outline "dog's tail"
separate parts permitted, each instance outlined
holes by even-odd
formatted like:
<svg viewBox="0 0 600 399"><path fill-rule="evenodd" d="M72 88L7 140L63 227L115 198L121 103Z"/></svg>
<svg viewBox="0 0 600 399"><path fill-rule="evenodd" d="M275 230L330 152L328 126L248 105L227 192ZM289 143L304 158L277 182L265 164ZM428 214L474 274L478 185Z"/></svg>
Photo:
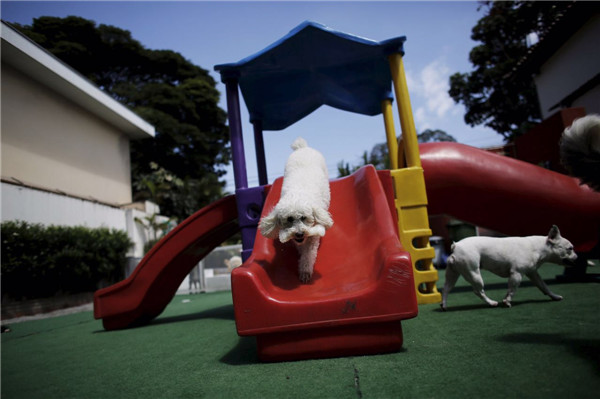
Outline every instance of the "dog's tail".
<svg viewBox="0 0 600 399"><path fill-rule="evenodd" d="M453 267L456 261L454 254L451 254L446 260L446 267L454 270Z"/></svg>
<svg viewBox="0 0 600 399"><path fill-rule="evenodd" d="M301 137L299 137L292 143L291 148L294 150L299 150L297 149L308 147L306 140Z"/></svg>
<svg viewBox="0 0 600 399"><path fill-rule="evenodd" d="M446 263L447 267L452 268L456 260L455 257L455 255L453 253L447 258ZM451 252L453 252L455 248L456 243L454 241L451 245Z"/></svg>

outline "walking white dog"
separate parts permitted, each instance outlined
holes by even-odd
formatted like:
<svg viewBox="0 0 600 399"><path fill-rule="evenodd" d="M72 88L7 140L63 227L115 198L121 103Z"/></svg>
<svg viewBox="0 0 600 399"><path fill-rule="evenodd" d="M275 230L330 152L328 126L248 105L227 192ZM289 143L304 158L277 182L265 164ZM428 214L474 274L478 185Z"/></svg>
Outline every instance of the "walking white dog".
<svg viewBox="0 0 600 399"><path fill-rule="evenodd" d="M299 252L299 277L301 282L308 283L311 279L313 272L321 237L325 236L325 231L333 226L333 221L328 210L330 202L330 191L327 167L325 160L321 153L314 149L309 147L303 138L297 138L292 145L293 151L286 162L280 200L269 214L261 219L259 226L261 232L266 238L274 239L278 238L282 243L293 240Z"/></svg>
<svg viewBox="0 0 600 399"><path fill-rule="evenodd" d="M577 257L570 242L561 236L557 226L552 226L548 236L510 237L503 238L485 237L468 237L452 245L452 254L447 260L446 276L441 307L446 310L447 297L461 274L473 287L474 293L491 306L497 306L498 302L492 300L485 295L480 269L488 270L502 277L508 277L508 291L503 301L506 306L510 308L512 298L524 274L546 295L555 300L562 300L562 296L552 293L536 270L544 263L549 262L569 266L573 264Z"/></svg>

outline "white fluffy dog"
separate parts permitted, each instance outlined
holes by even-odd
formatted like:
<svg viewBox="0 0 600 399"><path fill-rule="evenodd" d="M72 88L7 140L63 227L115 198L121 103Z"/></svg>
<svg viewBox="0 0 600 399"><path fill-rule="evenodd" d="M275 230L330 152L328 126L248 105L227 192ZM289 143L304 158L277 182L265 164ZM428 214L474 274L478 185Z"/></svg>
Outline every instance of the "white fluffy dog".
<svg viewBox="0 0 600 399"><path fill-rule="evenodd" d="M292 240L300 253L299 264L299 277L301 282L308 283L312 276L321 237L325 236L325 231L333 225L333 221L328 211L330 200L330 191L328 173L325 160L321 153L314 149L309 147L303 138L297 138L292 145L293 151L286 162L280 200L269 214L261 219L259 226L261 232L266 238L274 239L278 238L282 243Z"/></svg>
<svg viewBox="0 0 600 399"><path fill-rule="evenodd" d="M581 179L582 182L587 184L593 189L600 192L600 116L593 114L579 119L575 120L570 127L565 129L562 136L560 146L561 160L563 164L572 175Z"/></svg>
<svg viewBox="0 0 600 399"><path fill-rule="evenodd" d="M508 291L503 303L510 308L512 298L524 274L545 294L553 300L562 300L562 296L554 294L547 286L536 270L544 263L550 262L568 266L574 264L577 257L570 242L561 236L557 226L552 226L548 236L510 237L501 238L489 237L468 237L452 245L452 255L448 258L445 284L443 290L442 309L446 310L447 296L461 274L472 285L474 293L489 305L495 307L499 303L487 297L483 289L484 285L480 271L482 269L488 270L502 277L508 277Z"/></svg>

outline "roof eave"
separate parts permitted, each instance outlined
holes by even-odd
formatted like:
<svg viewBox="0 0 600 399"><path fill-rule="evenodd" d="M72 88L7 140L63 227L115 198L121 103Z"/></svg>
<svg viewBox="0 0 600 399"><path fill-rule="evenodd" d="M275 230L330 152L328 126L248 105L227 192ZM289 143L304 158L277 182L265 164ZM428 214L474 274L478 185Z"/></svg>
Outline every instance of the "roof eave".
<svg viewBox="0 0 600 399"><path fill-rule="evenodd" d="M580 29L583 24L594 16L598 11L599 7L597 2L584 3L574 2L568 6L562 17L556 20L555 22L546 34L540 38L540 41L530 48L525 56L521 58L517 64L510 73L505 76L506 79L532 75L538 73L541 66L565 43Z"/></svg>
<svg viewBox="0 0 600 399"><path fill-rule="evenodd" d="M92 83L42 48L2 21L1 29L2 45L2 61L7 63L102 119L118 128L131 139L141 139L155 137L155 127L102 91Z"/></svg>

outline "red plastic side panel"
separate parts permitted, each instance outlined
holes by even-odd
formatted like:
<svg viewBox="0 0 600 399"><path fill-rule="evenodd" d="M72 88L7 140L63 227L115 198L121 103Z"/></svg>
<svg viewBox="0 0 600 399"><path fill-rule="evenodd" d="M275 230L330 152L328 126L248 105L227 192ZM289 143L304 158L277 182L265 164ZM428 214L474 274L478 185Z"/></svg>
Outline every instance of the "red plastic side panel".
<svg viewBox="0 0 600 399"><path fill-rule="evenodd" d="M330 209L335 224L322 239L312 280L309 284L301 284L298 277L297 264L298 253L292 243L282 244L257 234L253 254L243 266L232 272L232 289L237 330L240 335L259 335L259 356L264 359L273 359L335 356L361 348L360 353L372 353L362 349L370 347L377 351L397 350L402 338L397 333L400 320L416 316L418 311L409 254L401 248L387 196L392 192L384 190L373 167L365 167L349 177L331 182L332 197ZM278 179L273 185L266 199L263 215L269 212L280 198L282 179ZM338 337L339 347L330 343ZM314 356L306 353L321 353Z"/></svg>
<svg viewBox="0 0 600 399"><path fill-rule="evenodd" d="M214 248L238 231L236 201L233 195L215 202L200 210L180 224L151 249L142 260L130 277L110 287L96 291L94 298L94 318L103 320L104 328L108 330L124 328L148 322L161 313L173 297L182 281L195 265Z"/></svg>
<svg viewBox="0 0 600 399"><path fill-rule="evenodd" d="M395 202L395 198L394 185L391 175L390 170L377 170L377 173L386 197L388 204L394 223L394 228L397 236L399 236L397 220L398 220L397 211Z"/></svg>
<svg viewBox="0 0 600 399"><path fill-rule="evenodd" d="M419 146L426 182L429 214L447 214L462 220L509 235L519 236L547 234L553 224L558 226L563 236L571 241L579 251L588 251L600 241L600 195L586 186L579 185L579 180L527 163L456 143L430 143Z"/></svg>
<svg viewBox="0 0 600 399"><path fill-rule="evenodd" d="M403 341L403 335L400 320L378 323L372 323L349 327L345 326L338 326L313 330L298 330L284 333L261 335L257 336L257 351L261 361L281 361L333 357L375 354L399 351L402 347ZM287 347L294 347L293 351L281 351Z"/></svg>

